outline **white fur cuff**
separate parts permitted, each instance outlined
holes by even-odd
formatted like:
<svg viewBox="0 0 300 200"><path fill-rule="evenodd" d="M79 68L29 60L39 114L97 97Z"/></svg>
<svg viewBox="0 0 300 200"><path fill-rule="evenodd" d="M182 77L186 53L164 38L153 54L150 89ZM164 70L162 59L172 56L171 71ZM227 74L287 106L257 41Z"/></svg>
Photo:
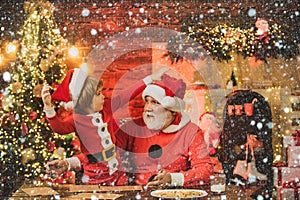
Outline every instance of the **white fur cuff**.
<svg viewBox="0 0 300 200"><path fill-rule="evenodd" d="M153 80L152 79L150 75L146 77L143 79L143 81L145 84L146 85L150 85L148 84L152 83Z"/></svg>
<svg viewBox="0 0 300 200"><path fill-rule="evenodd" d="M171 177L171 186L183 186L184 182L184 175L181 173L170 173Z"/></svg>
<svg viewBox="0 0 300 200"><path fill-rule="evenodd" d="M68 158L64 159L69 163L69 168L74 170L78 170L81 169L81 164L80 160L76 157L70 157L72 158Z"/></svg>
<svg viewBox="0 0 300 200"><path fill-rule="evenodd" d="M53 107L52 107L48 109L44 109L44 111L46 115L46 117L51 118L55 116L56 114L56 113Z"/></svg>

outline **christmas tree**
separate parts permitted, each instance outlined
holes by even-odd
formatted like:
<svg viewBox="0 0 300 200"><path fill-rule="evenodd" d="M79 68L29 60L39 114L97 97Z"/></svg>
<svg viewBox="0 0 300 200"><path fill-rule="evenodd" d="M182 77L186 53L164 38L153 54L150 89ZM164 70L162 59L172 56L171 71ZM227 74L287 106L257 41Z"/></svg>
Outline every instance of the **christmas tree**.
<svg viewBox="0 0 300 200"><path fill-rule="evenodd" d="M3 107L0 114L1 118L0 137L0 196L8 196L10 192L14 189L25 179L34 179L40 175L43 171L45 164L53 154L53 150L59 146L68 146L71 143L72 136L59 136L53 133L47 121L43 112L43 103L41 97L41 90L44 84L48 84L54 87L61 81L66 71L64 63L64 57L62 52L63 46L63 39L55 22L53 16L54 7L49 1L39 0L33 0L24 3L24 9L27 16L23 26L20 31L20 48L18 52L16 62L10 67L11 81L10 85L4 91Z"/></svg>

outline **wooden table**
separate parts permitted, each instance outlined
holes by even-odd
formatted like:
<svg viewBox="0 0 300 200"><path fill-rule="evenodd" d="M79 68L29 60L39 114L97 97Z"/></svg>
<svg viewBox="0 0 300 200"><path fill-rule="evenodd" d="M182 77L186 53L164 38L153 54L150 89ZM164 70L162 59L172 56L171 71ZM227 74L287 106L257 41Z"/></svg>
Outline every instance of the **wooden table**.
<svg viewBox="0 0 300 200"><path fill-rule="evenodd" d="M104 187L100 187L102 189L95 189L99 187L95 185L91 186L83 185L63 185L50 187L48 186L42 186L38 188L42 189L46 187L49 189L53 189L58 194L42 195L37 195L32 196L25 193L26 189L37 188L30 184L24 184L13 194L10 200L24 199L41 200L57 199L64 200L70 199L74 200L81 199L91 199L87 198L78 197L79 193L81 195L86 193L93 194L93 191L96 191L96 195L102 194L115 195L122 195L116 199L119 200L134 200L138 199L145 200L153 200L157 199L150 195L151 191L159 189L167 189L165 188L152 187L150 188L142 187L138 186L126 186ZM209 200L224 200L222 199L233 200L237 199L241 200L245 199L246 200L250 199L250 194L258 188L249 188L245 190L237 186L230 185L226 186L226 191L222 194L214 194L210 192L210 186L208 185L197 187L191 189L197 189L206 191L208 194L207 196L200 199ZM69 187L70 189L75 187L90 188L87 190L83 188L83 191L77 192L70 191ZM114 191L110 190L114 187ZM140 190L136 188L140 187ZM109 200L111 196L107 198ZM132 189L131 187L136 187ZM177 189L182 189L181 187ZM108 191L106 190L108 187ZM125 191L123 190L125 187Z"/></svg>

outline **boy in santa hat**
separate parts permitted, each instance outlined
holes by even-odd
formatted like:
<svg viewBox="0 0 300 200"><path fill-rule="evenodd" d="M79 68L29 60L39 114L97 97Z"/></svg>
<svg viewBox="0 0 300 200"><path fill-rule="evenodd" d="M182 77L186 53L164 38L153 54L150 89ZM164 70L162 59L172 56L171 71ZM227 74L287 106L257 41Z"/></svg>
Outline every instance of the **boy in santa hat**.
<svg viewBox="0 0 300 200"><path fill-rule="evenodd" d="M159 185L184 186L205 184L209 182L209 178L213 171L213 167L210 161L204 140L203 133L197 125L191 122L189 116L183 112L185 105L183 98L185 93L186 85L182 80L178 80L165 74L161 81L148 85L143 92L142 96L145 102L143 117L126 123L116 132L116 145L122 157L122 161L125 161L124 165L128 173L132 174L132 179L134 184L146 185L150 186Z"/></svg>
<svg viewBox="0 0 300 200"><path fill-rule="evenodd" d="M139 82L134 86L130 88L111 100L106 99L102 93L103 83L99 79L89 75L81 69L75 69L68 73L68 74L62 83L61 87L56 90L59 94L55 93L52 96L61 100L68 101L72 98L73 110L73 114L67 119L61 120L57 115L51 103L51 96L49 92L49 86L45 86L42 91L42 97L44 104L44 110L51 127L56 132L62 134L67 134L75 131L80 140L81 150L81 154L62 160L55 160L47 163L46 170L51 173L60 174L66 171L83 169L83 175L82 182L89 184L114 185L123 185L127 184L127 179L126 175L123 171L119 170L120 166L120 162L114 145L115 141L114 133L116 125L112 115L114 111L134 97L153 80L160 80L162 74L168 70L164 68Z"/></svg>

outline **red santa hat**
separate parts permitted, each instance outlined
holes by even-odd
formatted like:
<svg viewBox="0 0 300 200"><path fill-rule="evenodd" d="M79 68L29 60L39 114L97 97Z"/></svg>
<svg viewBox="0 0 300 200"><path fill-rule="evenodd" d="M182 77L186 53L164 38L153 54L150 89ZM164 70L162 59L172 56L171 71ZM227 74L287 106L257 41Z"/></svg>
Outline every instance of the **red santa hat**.
<svg viewBox="0 0 300 200"><path fill-rule="evenodd" d="M85 80L88 74L81 69L77 68L68 71L66 76L62 82L57 88L55 92L51 95L52 99L56 101L65 102L67 106L73 104L70 102L74 101L78 101L77 100L84 84Z"/></svg>
<svg viewBox="0 0 300 200"><path fill-rule="evenodd" d="M156 100L165 108L172 111L177 112L181 112L185 109L185 104L183 100L185 94L186 86L182 79L177 79L164 74L161 81L148 85L145 89L142 94L144 101L146 96L150 96Z"/></svg>
<svg viewBox="0 0 300 200"><path fill-rule="evenodd" d="M268 21L266 19L262 18L258 18L255 23L255 27L259 30L257 30L257 34L260 35L268 33L269 29Z"/></svg>
<svg viewBox="0 0 300 200"><path fill-rule="evenodd" d="M216 118L216 115L212 112L206 111L208 112L204 112L204 113L200 115L199 119L201 122L201 118L202 119L204 115L209 115L215 118Z"/></svg>
<svg viewBox="0 0 300 200"><path fill-rule="evenodd" d="M68 71L64 79L60 85L57 88L51 96L52 98L52 100L60 102L67 102L71 101L69 89L69 84L71 81L72 76L74 72L74 69L72 69Z"/></svg>

